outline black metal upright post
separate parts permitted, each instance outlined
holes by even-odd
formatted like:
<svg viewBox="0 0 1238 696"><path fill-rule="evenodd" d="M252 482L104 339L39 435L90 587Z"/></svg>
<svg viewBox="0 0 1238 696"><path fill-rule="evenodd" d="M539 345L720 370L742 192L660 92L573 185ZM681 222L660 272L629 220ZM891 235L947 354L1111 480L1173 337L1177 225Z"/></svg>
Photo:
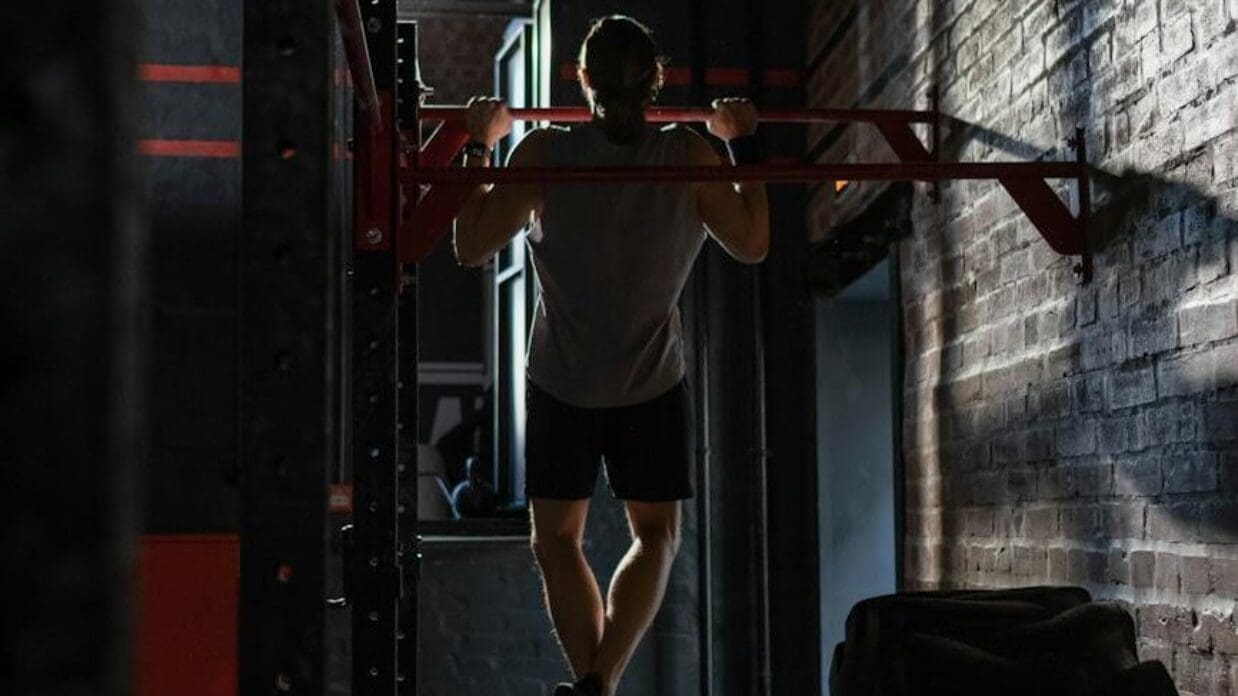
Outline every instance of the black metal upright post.
<svg viewBox="0 0 1238 696"><path fill-rule="evenodd" d="M398 641L402 571L399 544L399 467L408 463L401 460L398 431L400 419L399 320L400 270L397 239L401 202L398 191L399 133L396 122L397 86L397 0L373 0L361 3L362 22L380 105L381 125L357 114L354 138L355 229L353 262L352 363L354 525L350 576L353 634L353 693L369 696L395 696L399 682Z"/></svg>
<svg viewBox="0 0 1238 696"><path fill-rule="evenodd" d="M397 684L400 696L415 696L417 689L418 604L417 600L420 560L417 529L418 473L417 461L418 409L418 268L411 264L402 269L402 286L399 299L399 339L398 360L402 370L399 386L399 426L403 442L409 445L406 452L402 451L398 471L400 506L398 510L398 538L403 581L399 608L397 658L398 671ZM400 21L397 30L397 123L406 140L404 146L413 166L417 164L415 156L421 149L419 110L422 91L418 67L417 23L413 21ZM406 200L405 219L409 217L416 200Z"/></svg>
<svg viewBox="0 0 1238 696"><path fill-rule="evenodd" d="M243 470L241 607L239 633L239 690L241 694L323 693L324 670L326 486L340 431L335 405L339 390L338 374L331 370L336 354L339 248L331 234L332 170L333 29L330 0L250 0L244 10L243 123L243 240L241 248L241 458Z"/></svg>

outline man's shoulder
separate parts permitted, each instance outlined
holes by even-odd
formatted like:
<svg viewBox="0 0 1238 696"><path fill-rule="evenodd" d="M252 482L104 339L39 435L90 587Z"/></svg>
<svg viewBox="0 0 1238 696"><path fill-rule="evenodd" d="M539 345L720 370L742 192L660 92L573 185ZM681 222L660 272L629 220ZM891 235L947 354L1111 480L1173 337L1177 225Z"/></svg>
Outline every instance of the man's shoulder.
<svg viewBox="0 0 1238 696"><path fill-rule="evenodd" d="M526 165L544 163L548 157L553 143L560 141L569 134L568 129L553 125L548 125L530 130L521 138L509 159L509 165L515 160Z"/></svg>
<svg viewBox="0 0 1238 696"><path fill-rule="evenodd" d="M665 138L669 140L676 140L685 141L694 138L699 137L692 129L678 123L670 123L660 126L657 130L659 137Z"/></svg>
<svg viewBox="0 0 1238 696"><path fill-rule="evenodd" d="M547 125L538 127L531 129L524 134L520 140L520 144L533 143L540 143L556 141L569 136L571 132L568 128L556 125Z"/></svg>
<svg viewBox="0 0 1238 696"><path fill-rule="evenodd" d="M567 137L571 134L571 129L560 125L551 124L544 126L540 126L532 129L527 132L524 137L525 140L534 139L532 140L551 141Z"/></svg>
<svg viewBox="0 0 1238 696"><path fill-rule="evenodd" d="M660 127L658 130L659 135L669 140L690 143L694 145L704 144L708 146L708 141L698 132L692 128L680 123L671 123Z"/></svg>
<svg viewBox="0 0 1238 696"><path fill-rule="evenodd" d="M659 129L659 134L670 142L676 143L681 147L688 162L699 164L712 164L713 161L710 156L714 153L713 146L703 135L694 129L680 124L670 124Z"/></svg>

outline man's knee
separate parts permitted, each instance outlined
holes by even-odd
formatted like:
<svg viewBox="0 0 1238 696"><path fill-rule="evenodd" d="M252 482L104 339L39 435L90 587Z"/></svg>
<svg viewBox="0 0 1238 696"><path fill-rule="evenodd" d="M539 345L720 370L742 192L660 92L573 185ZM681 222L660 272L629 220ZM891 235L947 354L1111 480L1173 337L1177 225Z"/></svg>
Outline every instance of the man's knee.
<svg viewBox="0 0 1238 696"><path fill-rule="evenodd" d="M588 505L588 500L574 501L549 500L535 498L531 501L532 519L531 549L540 567L553 570L564 563L575 562L582 553L581 544Z"/></svg>
<svg viewBox="0 0 1238 696"><path fill-rule="evenodd" d="M677 518L651 521L634 526L634 535L643 548L673 556L677 554L681 544L681 535Z"/></svg>
<svg viewBox="0 0 1238 696"><path fill-rule="evenodd" d="M560 564L569 561L574 561L577 556L583 553L580 538L575 534L535 533L531 539L531 547L538 564L544 569L556 567Z"/></svg>

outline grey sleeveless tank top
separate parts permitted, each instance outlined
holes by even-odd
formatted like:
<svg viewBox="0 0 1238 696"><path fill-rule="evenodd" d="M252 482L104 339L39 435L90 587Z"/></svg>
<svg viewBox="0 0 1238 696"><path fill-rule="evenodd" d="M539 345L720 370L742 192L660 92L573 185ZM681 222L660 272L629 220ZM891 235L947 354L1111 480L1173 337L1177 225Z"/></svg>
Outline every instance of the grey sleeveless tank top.
<svg viewBox="0 0 1238 696"><path fill-rule="evenodd" d="M539 230L528 237L540 291L527 353L528 377L536 386L563 402L582 407L609 407L629 405L653 399L676 385L685 375L682 329L677 301L706 236L690 183L592 184L547 184ZM569 129L554 128L550 141L548 166L650 166L687 164L690 133L679 127L650 128L637 146L612 144L597 125L585 124Z"/></svg>

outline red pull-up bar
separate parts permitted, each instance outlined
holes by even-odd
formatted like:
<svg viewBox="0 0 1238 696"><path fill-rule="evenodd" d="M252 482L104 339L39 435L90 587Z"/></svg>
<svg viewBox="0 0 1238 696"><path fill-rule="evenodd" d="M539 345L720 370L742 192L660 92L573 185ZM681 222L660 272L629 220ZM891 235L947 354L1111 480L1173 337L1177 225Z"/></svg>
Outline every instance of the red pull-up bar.
<svg viewBox="0 0 1238 696"><path fill-rule="evenodd" d="M438 167L408 168L401 177L405 183L459 186L475 186L488 183L503 184L523 184L546 183L732 182L751 181L771 183L788 183L838 180L851 181L930 181L972 179L995 179L1017 181L1076 178L1079 174L1078 165L1067 162L1008 163L974 162L958 163L907 162L901 163L752 165L733 167L681 166L638 167L529 167L507 168L479 167Z"/></svg>
<svg viewBox="0 0 1238 696"><path fill-rule="evenodd" d="M814 108L761 108L758 113L759 121L768 123L867 122L936 123L937 113L930 111ZM593 115L589 109L582 107L554 108L512 108L510 112L514 120L565 123L591 122ZM646 112L646 121L653 123L704 122L714 111L708 108L650 107ZM419 116L422 121L439 121L456 122L463 121L467 112L467 106L422 106Z"/></svg>

